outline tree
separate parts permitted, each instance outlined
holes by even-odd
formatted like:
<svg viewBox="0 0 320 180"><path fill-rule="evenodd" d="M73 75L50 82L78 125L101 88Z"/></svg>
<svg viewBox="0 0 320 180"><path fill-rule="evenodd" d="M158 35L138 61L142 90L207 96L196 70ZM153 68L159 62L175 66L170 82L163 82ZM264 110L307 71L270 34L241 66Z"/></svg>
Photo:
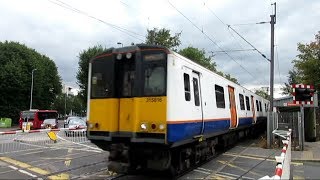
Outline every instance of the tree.
<svg viewBox="0 0 320 180"><path fill-rule="evenodd" d="M37 69L34 73L33 102L32 107L38 109L49 109L57 94L61 93L61 81L54 61L47 57L24 45L17 42L11 42L5 41L4 43L0 42L0 90L0 117L7 117L12 118L14 123L16 123L18 119L20 111L29 109L31 79L32 81L31 73L33 69Z"/></svg>
<svg viewBox="0 0 320 180"><path fill-rule="evenodd" d="M79 53L79 60L78 65L79 65L77 74L76 79L77 77L77 84L79 85L80 89L79 95L83 103L86 105L87 99L88 76L89 62L91 59L99 54L100 54L106 50L106 48L104 48L100 45L97 45L93 47L89 47L88 49L84 50Z"/></svg>
<svg viewBox="0 0 320 180"><path fill-rule="evenodd" d="M205 56L205 52L202 48L202 50L190 46L186 48L180 50L179 53L180 54L185 57L188 58L193 61L201 65L214 72L217 72L216 67L216 63L210 58L212 57L207 57Z"/></svg>
<svg viewBox="0 0 320 180"><path fill-rule="evenodd" d="M256 89L254 93L266 99L270 99L270 95L264 90L262 89Z"/></svg>
<svg viewBox="0 0 320 180"><path fill-rule="evenodd" d="M171 35L170 30L164 28L160 29L155 28L152 30L147 30L146 44L157 45L161 45L173 50L176 51L176 49L181 43L180 38L181 32L179 33L177 33L173 36Z"/></svg>
<svg viewBox="0 0 320 180"><path fill-rule="evenodd" d="M315 36L315 40L305 44L299 43L297 48L299 52L296 59L295 59L291 62L295 65L294 66L293 70L289 71L289 75L288 84L286 82L286 87L282 90L285 90L285 93L289 93L289 90L292 84L296 83L297 84L313 84L319 91L320 77L320 30Z"/></svg>
<svg viewBox="0 0 320 180"><path fill-rule="evenodd" d="M294 67L293 69L289 71L288 79L288 83L285 83L285 87L281 88L282 92L282 95L290 95L292 92L292 84L298 84L299 82L300 81L301 81L298 76L297 70Z"/></svg>
<svg viewBox="0 0 320 180"><path fill-rule="evenodd" d="M225 74L222 72L217 70L216 68L216 64L210 56L208 57L206 57L206 55L205 50L201 50L197 48L190 46L186 48L180 50L179 53L180 54L199 64L216 73L237 84L239 84L236 78L231 77L231 75L229 74Z"/></svg>
<svg viewBox="0 0 320 180"><path fill-rule="evenodd" d="M86 109L82 101L81 96L79 96L79 94L75 96L69 94L67 97L65 93L62 93L58 95L52 105L52 109L53 109L57 110L59 114L64 115L66 111L67 115L68 114L72 111L74 114L83 116ZM65 108L66 106L66 110Z"/></svg>

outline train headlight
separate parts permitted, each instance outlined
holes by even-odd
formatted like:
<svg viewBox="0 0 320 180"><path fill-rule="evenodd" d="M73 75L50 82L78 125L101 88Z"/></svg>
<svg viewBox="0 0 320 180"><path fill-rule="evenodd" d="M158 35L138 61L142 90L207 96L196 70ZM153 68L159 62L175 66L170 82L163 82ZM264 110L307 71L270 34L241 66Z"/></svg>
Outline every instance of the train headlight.
<svg viewBox="0 0 320 180"><path fill-rule="evenodd" d="M159 127L160 130L164 130L165 129L165 125L164 124L160 124Z"/></svg>
<svg viewBox="0 0 320 180"><path fill-rule="evenodd" d="M93 124L91 123L89 123L89 128L92 129L93 128Z"/></svg>
<svg viewBox="0 0 320 180"><path fill-rule="evenodd" d="M121 60L122 58L122 54L117 54L116 58L117 60Z"/></svg>
<svg viewBox="0 0 320 180"><path fill-rule="evenodd" d="M126 56L127 59L130 59L132 57L132 53L127 53Z"/></svg>
<svg viewBox="0 0 320 180"><path fill-rule="evenodd" d="M147 124L146 123L142 123L140 126L141 130L146 131L147 129Z"/></svg>

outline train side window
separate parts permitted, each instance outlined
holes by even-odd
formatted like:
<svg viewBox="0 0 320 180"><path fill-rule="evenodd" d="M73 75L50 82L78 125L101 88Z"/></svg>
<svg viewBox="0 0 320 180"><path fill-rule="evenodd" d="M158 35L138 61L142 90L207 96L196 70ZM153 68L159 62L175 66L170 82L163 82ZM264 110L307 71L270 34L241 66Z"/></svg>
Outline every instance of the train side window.
<svg viewBox="0 0 320 180"><path fill-rule="evenodd" d="M265 107L265 112L267 112L267 107L266 103L264 103Z"/></svg>
<svg viewBox="0 0 320 180"><path fill-rule="evenodd" d="M215 89L216 101L217 108L225 108L225 101L224 92L224 88L218 85L215 85Z"/></svg>
<svg viewBox="0 0 320 180"><path fill-rule="evenodd" d="M247 96L245 96L246 102L246 106L248 111L250 111L250 106L249 97Z"/></svg>
<svg viewBox="0 0 320 180"><path fill-rule="evenodd" d="M256 100L256 103L257 111L260 111L259 106L258 100Z"/></svg>
<svg viewBox="0 0 320 180"><path fill-rule="evenodd" d="M239 94L240 108L241 110L245 110L244 96L241 94Z"/></svg>
<svg viewBox="0 0 320 180"><path fill-rule="evenodd" d="M198 80L197 78L193 78L193 83L194 93L195 105L198 106L200 105L199 95Z"/></svg>
<svg viewBox="0 0 320 180"><path fill-rule="evenodd" d="M261 101L259 101L260 112L261 111L262 113L262 108Z"/></svg>
<svg viewBox="0 0 320 180"><path fill-rule="evenodd" d="M190 84L190 79L189 74L185 73L184 74L184 85L185 95L185 99L186 101L190 101L191 99Z"/></svg>

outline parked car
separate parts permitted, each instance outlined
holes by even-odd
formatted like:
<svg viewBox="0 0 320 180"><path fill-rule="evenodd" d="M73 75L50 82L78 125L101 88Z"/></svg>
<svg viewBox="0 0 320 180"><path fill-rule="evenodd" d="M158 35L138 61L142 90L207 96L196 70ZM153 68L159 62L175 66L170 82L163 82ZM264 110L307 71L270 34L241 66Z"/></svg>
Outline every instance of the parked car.
<svg viewBox="0 0 320 180"><path fill-rule="evenodd" d="M76 118L81 118L77 116L70 116L65 120L64 121L64 127L66 128L69 123L70 120Z"/></svg>
<svg viewBox="0 0 320 180"><path fill-rule="evenodd" d="M68 130L70 131L65 131L66 136L75 135L85 134L86 132L87 127L86 122L85 120L79 117L75 118L71 118L68 122L68 124L66 124L66 128L67 127L71 129L77 129L81 130L80 132L78 131Z"/></svg>
<svg viewBox="0 0 320 180"><path fill-rule="evenodd" d="M41 128L44 129L49 129L58 128L59 126L58 127L58 123L57 119L45 119L41 125Z"/></svg>

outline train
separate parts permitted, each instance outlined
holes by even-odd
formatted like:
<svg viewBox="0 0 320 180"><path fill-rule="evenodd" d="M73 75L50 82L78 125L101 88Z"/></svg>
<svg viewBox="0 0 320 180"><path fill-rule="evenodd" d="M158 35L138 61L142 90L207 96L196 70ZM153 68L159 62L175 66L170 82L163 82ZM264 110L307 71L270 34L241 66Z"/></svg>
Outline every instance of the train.
<svg viewBox="0 0 320 180"><path fill-rule="evenodd" d="M243 137L252 136L257 129L265 129L268 109L269 101L245 88L213 72L185 57L163 46L139 44L126 47L109 49L90 60L88 74L88 90L87 117L88 123L87 136L90 141L102 149L110 152L109 157L109 170L120 172L132 172L138 169L149 169L159 171L168 171L174 173L179 173L215 155L217 147L226 147Z"/></svg>

